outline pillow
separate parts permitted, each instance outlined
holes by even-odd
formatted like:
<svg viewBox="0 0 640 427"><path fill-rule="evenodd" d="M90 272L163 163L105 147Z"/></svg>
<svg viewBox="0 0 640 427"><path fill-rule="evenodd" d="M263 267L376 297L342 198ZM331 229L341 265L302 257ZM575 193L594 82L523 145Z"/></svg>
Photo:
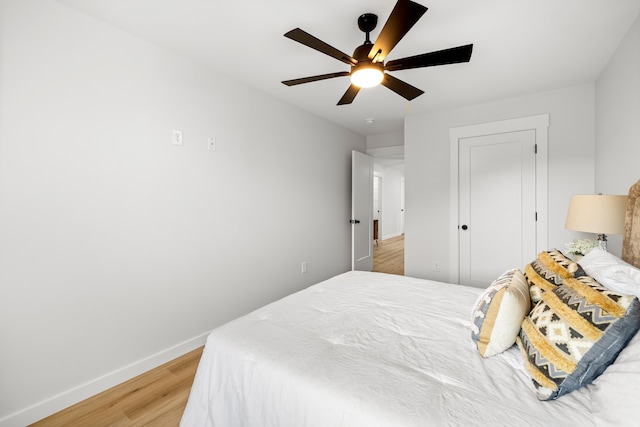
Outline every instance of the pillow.
<svg viewBox="0 0 640 427"><path fill-rule="evenodd" d="M599 248L594 248L580 260L580 264L586 273L595 279L604 286L614 291L622 293L635 295L640 298L640 270L629 264L612 254Z"/></svg>
<svg viewBox="0 0 640 427"><path fill-rule="evenodd" d="M513 345L520 330L522 321L529 311L531 306L528 285L522 271L515 269L506 272L493 282L480 297L477 302L472 317L472 340L476 343L479 353L486 358L502 352Z"/></svg>
<svg viewBox="0 0 640 427"><path fill-rule="evenodd" d="M522 322L522 329L517 341L525 360L525 366L533 381L538 399L543 400L552 400L590 383L602 373L616 358L619 353L633 337L640 326L640 303L636 297L614 292L602 286L589 276L565 279L563 284L552 290L543 293L542 299Z"/></svg>
<svg viewBox="0 0 640 427"><path fill-rule="evenodd" d="M542 292L552 290L566 279L584 275L578 264L565 256L557 248L552 250L540 252L535 260L525 266L525 276L529 286L531 299L531 303L535 304L540 301Z"/></svg>

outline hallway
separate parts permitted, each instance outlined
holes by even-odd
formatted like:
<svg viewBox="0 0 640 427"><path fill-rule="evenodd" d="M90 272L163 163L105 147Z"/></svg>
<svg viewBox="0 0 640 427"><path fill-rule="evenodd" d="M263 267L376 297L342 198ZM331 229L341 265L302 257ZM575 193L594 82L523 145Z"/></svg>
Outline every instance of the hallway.
<svg viewBox="0 0 640 427"><path fill-rule="evenodd" d="M373 271L402 275L404 275L404 233L402 235L384 240L379 240L377 246L374 242L374 252Z"/></svg>

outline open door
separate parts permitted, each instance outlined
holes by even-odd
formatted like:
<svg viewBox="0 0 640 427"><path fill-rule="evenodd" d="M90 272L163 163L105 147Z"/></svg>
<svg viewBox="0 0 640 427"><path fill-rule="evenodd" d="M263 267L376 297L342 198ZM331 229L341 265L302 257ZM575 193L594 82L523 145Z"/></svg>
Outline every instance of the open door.
<svg viewBox="0 0 640 427"><path fill-rule="evenodd" d="M374 170L372 157L354 150L352 152L352 214L351 218L352 236L352 270L373 271L373 174Z"/></svg>

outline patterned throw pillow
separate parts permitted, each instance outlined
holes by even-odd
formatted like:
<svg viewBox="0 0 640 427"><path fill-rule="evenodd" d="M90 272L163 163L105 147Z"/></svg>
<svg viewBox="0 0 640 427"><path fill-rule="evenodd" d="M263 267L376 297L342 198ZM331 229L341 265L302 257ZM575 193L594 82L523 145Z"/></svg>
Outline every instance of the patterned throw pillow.
<svg viewBox="0 0 640 427"><path fill-rule="evenodd" d="M525 365L533 381L538 399L543 400L552 400L590 383L607 368L636 333L640 326L640 303L635 296L616 293L607 289L588 276L565 279L562 284L551 291L544 292L541 300L524 320L517 342L525 358Z"/></svg>
<svg viewBox="0 0 640 427"><path fill-rule="evenodd" d="M528 285L524 276L520 270L515 269L506 272L493 282L481 296L476 304L472 318L472 340L476 343L479 353L484 357L489 357L504 351L513 345L520 330L522 321L530 310L530 302Z"/></svg>
<svg viewBox="0 0 640 427"><path fill-rule="evenodd" d="M548 251L544 251L539 254L536 260L525 266L525 276L529 285L531 297L531 302L534 306L541 298L542 292L549 291L562 284L563 280L570 278L581 276L585 274L577 263L566 257L558 249L553 249Z"/></svg>

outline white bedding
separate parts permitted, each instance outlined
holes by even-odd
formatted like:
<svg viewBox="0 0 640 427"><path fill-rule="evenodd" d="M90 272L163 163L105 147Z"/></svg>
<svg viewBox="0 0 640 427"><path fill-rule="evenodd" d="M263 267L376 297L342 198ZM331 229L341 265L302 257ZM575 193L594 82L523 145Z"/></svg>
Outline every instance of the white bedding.
<svg viewBox="0 0 640 427"><path fill-rule="evenodd" d="M627 417L639 396L619 391L614 400L604 393L621 377L606 379L607 372L590 385L552 402L537 401L530 378L525 374L517 347L485 360L481 357L470 339L471 310L481 290L467 287L379 273L348 272L289 296L214 330L208 338L181 424L185 427L206 426L338 427L343 426L384 427L413 426L571 426L637 424ZM640 368L632 380L640 387ZM637 336L631 344L640 345Z"/></svg>

